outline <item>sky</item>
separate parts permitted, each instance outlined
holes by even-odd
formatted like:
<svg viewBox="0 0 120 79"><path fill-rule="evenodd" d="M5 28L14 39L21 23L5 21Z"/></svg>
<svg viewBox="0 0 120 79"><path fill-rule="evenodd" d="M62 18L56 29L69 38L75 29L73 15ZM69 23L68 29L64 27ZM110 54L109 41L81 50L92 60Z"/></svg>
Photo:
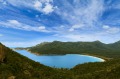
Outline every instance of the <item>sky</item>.
<svg viewBox="0 0 120 79"><path fill-rule="evenodd" d="M74 41L72 42L81 41L93 41L98 40L104 43L112 43L117 41L120 40L120 0L0 0L0 42L1 42L7 46L12 47L22 47L33 46L42 42L48 41L49 42L54 41L54 40L66 42L67 41Z"/></svg>

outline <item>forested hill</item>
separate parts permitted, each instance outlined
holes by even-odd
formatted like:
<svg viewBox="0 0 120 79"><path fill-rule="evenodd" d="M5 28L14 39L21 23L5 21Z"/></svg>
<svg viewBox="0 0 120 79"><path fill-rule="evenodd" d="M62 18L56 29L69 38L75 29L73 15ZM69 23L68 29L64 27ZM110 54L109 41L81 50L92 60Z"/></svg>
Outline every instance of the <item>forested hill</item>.
<svg viewBox="0 0 120 79"><path fill-rule="evenodd" d="M55 73L59 73L58 71L54 69L43 65L39 63L33 61L21 55L16 52L15 52L11 49L10 49L7 47L6 47L0 43L0 79L55 79L56 75L60 75ZM64 79L64 76L60 76L63 77ZM59 77L57 78L59 79Z"/></svg>
<svg viewBox="0 0 120 79"><path fill-rule="evenodd" d="M33 61L21 55L6 47L0 43L0 53L2 60L0 62L0 79L119 79L120 77L120 59L114 59L104 62L89 63L78 65L75 67L71 69L61 69L51 68L43 65L39 63ZM116 47L117 49L117 46Z"/></svg>
<svg viewBox="0 0 120 79"><path fill-rule="evenodd" d="M119 58L120 56L120 41L110 44L105 44L99 41L89 42L66 42L54 41L52 42L45 42L32 47L29 47L28 50L34 53L43 54L82 54L97 55L102 56L110 58Z"/></svg>

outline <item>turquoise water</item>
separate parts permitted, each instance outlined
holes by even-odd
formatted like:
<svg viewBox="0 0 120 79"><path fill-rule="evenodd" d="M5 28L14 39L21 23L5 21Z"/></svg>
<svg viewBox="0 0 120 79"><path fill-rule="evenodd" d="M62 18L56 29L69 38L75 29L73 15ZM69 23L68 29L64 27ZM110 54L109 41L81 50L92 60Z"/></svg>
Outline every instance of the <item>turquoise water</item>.
<svg viewBox="0 0 120 79"><path fill-rule="evenodd" d="M19 54L23 55L37 62L41 62L39 63L43 64L47 66L59 68L72 68L77 65L80 64L86 63L89 62L101 62L105 61L101 59L96 57L84 55L77 54L73 54L59 55L43 55L39 56L31 53L25 50L16 50Z"/></svg>

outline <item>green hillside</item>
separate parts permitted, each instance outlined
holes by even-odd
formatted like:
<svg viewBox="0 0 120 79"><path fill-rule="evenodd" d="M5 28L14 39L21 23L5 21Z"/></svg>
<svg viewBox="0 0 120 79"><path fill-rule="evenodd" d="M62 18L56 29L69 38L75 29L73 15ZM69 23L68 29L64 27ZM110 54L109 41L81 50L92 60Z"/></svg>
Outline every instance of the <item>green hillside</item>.
<svg viewBox="0 0 120 79"><path fill-rule="evenodd" d="M83 64L75 66L74 68L70 69L61 69L51 68L43 65L39 63L33 61L21 55L16 52L15 52L7 47L3 46L5 45L0 44L0 54L2 59L3 57L3 61L0 62L0 79L120 79L120 60L119 58L115 59L115 58L111 60L104 62L88 63ZM104 45L99 42L97 42L97 44L101 44L101 47L104 47ZM96 41L95 44L96 46ZM96 47L95 45L94 48ZM56 43L55 41L54 43ZM110 46L111 48L111 45Z"/></svg>
<svg viewBox="0 0 120 79"><path fill-rule="evenodd" d="M28 50L34 53L43 54L85 54L98 56L110 58L119 58L120 56L120 41L116 42L112 44L105 44L99 41L89 42L65 42L56 41L52 42L42 43L32 47L28 48Z"/></svg>
<svg viewBox="0 0 120 79"><path fill-rule="evenodd" d="M1 53L6 53L5 57L2 58L4 58L3 60L5 61L0 62L0 79L55 79L57 78L54 78L58 76L58 79L60 79L59 76L65 78L63 77L67 77L64 75L62 75L62 76L58 74L55 73L59 73L57 69L54 69L43 65L33 61L17 53L1 44L0 45L0 52L1 58L3 55Z"/></svg>

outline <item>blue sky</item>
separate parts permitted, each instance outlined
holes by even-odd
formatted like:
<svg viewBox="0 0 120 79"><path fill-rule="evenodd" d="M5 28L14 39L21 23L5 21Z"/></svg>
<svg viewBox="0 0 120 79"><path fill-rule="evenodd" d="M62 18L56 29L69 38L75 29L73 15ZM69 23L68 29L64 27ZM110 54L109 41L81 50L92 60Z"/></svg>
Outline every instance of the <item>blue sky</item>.
<svg viewBox="0 0 120 79"><path fill-rule="evenodd" d="M19 46L17 47L26 46L32 46L45 41L52 41L56 40L61 41L92 41L99 40L102 42L107 43L111 43L120 40L120 0L0 0L0 42L1 42L6 45L12 47Z"/></svg>

